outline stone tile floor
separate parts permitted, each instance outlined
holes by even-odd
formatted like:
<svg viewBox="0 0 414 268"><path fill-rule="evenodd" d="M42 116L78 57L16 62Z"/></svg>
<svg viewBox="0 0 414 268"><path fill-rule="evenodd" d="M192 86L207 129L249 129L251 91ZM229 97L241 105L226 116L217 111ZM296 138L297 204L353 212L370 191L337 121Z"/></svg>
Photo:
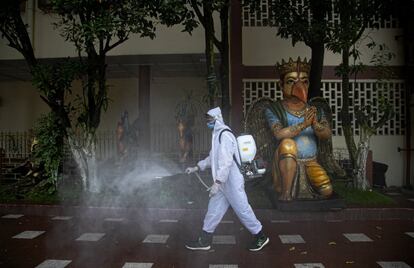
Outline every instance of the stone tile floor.
<svg viewBox="0 0 414 268"><path fill-rule="evenodd" d="M212 249L206 252L193 252L184 248L185 240L197 238L205 210L154 210L150 213L143 211L132 213L121 213L111 209L106 215L93 213L94 209L71 215L66 214L63 206L60 216L56 216L56 209L48 216L48 208L44 209L44 215L19 214L11 208L0 215L0 267L35 267L39 268L82 267L128 267L133 268L186 267L232 268L287 267L303 268L334 267L375 267L414 268L414 220L401 219L387 220L286 220L278 218L267 211L257 211L258 218L262 221L266 234L270 237L271 243L261 251L253 253L245 249L252 238L235 216L233 212L229 211L217 229L213 241Z"/></svg>
<svg viewBox="0 0 414 268"><path fill-rule="evenodd" d="M292 213L266 209L254 209L270 240L269 245L259 252L249 252L246 248L252 237L230 209L214 234L212 249L206 252L196 252L185 249L185 241L196 238L201 227L205 209L136 209L23 205L0 205L0 267L25 267L48 268L74 267L157 268L163 267L178 268L268 268L279 267L310 268L351 267L414 268L414 195L386 193L399 203L392 208L362 208L354 207L336 212L298 212Z"/></svg>

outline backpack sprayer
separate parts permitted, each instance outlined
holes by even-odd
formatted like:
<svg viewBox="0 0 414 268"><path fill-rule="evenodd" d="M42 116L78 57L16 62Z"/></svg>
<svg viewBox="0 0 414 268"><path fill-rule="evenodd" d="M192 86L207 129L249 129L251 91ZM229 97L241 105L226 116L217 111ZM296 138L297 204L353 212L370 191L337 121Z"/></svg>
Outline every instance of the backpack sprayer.
<svg viewBox="0 0 414 268"><path fill-rule="evenodd" d="M246 181L250 181L256 178L262 177L266 171L265 164L263 160L259 158L255 159L257 151L256 144L254 139L252 135L248 134L242 134L236 138L238 151L240 158L241 162L240 164L238 160L234 154L233 159L238 167L245 180ZM210 187L205 183L197 172L194 173L202 185L209 191L211 187ZM226 129L221 131L219 135L219 141L221 144L221 139L222 133L228 131L234 135L230 129Z"/></svg>
<svg viewBox="0 0 414 268"><path fill-rule="evenodd" d="M261 177L265 174L266 170L263 159L255 159L257 151L256 144L254 139L252 135L248 134L242 134L236 138L238 147L238 151L240 156L241 164L238 163L237 159L235 159L236 163L238 166L246 181L249 181L256 178Z"/></svg>
<svg viewBox="0 0 414 268"><path fill-rule="evenodd" d="M234 154L233 158L239 169L246 181L249 181L259 177L261 177L265 174L266 170L264 162L262 159L255 159L256 157L257 149L255 141L252 135L248 134L242 134L236 138L238 151L240 158L241 162L240 164L238 160ZM221 136L224 132L228 131L234 135L234 133L229 129L225 129L219 133L219 142L221 142Z"/></svg>

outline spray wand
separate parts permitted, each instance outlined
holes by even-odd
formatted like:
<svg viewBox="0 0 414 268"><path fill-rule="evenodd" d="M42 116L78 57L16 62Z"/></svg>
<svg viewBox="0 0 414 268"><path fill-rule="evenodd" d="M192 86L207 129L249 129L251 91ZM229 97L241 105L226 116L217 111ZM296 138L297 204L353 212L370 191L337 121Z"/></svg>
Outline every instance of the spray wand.
<svg viewBox="0 0 414 268"><path fill-rule="evenodd" d="M206 184L202 179L197 171L195 172L194 173L200 182L207 190L208 191L209 191L211 187L210 187L207 185Z"/></svg>

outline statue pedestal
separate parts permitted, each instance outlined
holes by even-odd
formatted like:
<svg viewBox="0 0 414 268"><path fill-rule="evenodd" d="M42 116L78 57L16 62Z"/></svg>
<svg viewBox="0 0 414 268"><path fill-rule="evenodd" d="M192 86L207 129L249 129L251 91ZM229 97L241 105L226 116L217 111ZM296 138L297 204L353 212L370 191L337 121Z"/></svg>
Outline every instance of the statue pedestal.
<svg viewBox="0 0 414 268"><path fill-rule="evenodd" d="M275 206L279 210L288 212L289 211L335 211L344 209L346 206L344 200L339 198L333 198L327 199L305 200L301 200L299 199L287 202L279 201L276 202Z"/></svg>

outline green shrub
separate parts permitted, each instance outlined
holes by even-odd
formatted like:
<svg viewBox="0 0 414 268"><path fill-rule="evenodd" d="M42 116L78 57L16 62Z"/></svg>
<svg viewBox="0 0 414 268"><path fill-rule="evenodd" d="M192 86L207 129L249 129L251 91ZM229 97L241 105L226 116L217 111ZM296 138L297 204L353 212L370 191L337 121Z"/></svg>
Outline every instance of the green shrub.
<svg viewBox="0 0 414 268"><path fill-rule="evenodd" d="M64 148L63 144L64 138L64 130L60 121L53 113L51 113L42 116L37 122L34 130L35 142L32 153L33 160L36 166L43 169L47 182L48 188L48 192L52 193L56 190L59 174L59 168L62 162L64 153Z"/></svg>

